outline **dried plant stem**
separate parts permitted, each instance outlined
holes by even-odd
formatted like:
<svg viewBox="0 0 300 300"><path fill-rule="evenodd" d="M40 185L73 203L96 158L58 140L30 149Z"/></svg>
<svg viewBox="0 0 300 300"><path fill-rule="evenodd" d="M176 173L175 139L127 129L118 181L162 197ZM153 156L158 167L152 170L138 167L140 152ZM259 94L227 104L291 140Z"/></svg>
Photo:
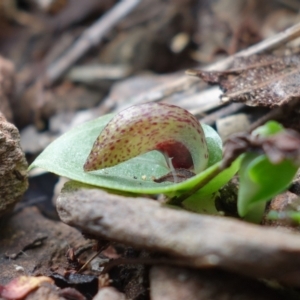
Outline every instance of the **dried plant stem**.
<svg viewBox="0 0 300 300"><path fill-rule="evenodd" d="M217 120L223 117L237 112L244 108L246 106L242 103L232 103L228 105L219 109L219 110L208 115L199 120L202 122L208 125L211 125Z"/></svg>
<svg viewBox="0 0 300 300"><path fill-rule="evenodd" d="M109 243L107 242L105 242L96 253L95 253L88 259L87 260L80 268L76 273L79 273L83 271L88 266L90 262L94 260L104 249L108 247Z"/></svg>
<svg viewBox="0 0 300 300"><path fill-rule="evenodd" d="M101 250L100 250L92 255L82 266L76 273L80 273L81 272L87 267L89 263L97 257L103 250L102 248Z"/></svg>
<svg viewBox="0 0 300 300"><path fill-rule="evenodd" d="M124 17L133 10L136 6L141 0L123 0L117 4L109 11L98 20L89 28L85 31L83 33L76 43L59 59L54 63L47 68L46 73L46 80L47 84L51 85L75 63L79 59L89 50L94 46L98 45L101 41L107 32L115 25Z"/></svg>
<svg viewBox="0 0 300 300"><path fill-rule="evenodd" d="M293 40L298 37L300 37L300 23L299 23L279 33L258 43L227 58L213 64L207 67L206 70L220 70L218 71L224 70L233 62L235 58L240 57L246 57L276 48L288 42Z"/></svg>

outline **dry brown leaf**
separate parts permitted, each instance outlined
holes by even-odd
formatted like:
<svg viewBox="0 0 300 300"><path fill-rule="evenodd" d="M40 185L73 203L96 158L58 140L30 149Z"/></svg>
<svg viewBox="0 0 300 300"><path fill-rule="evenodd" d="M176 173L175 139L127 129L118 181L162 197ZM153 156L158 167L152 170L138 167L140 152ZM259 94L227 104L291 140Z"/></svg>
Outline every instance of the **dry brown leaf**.
<svg viewBox="0 0 300 300"><path fill-rule="evenodd" d="M236 58L230 69L225 71L214 71L192 70L187 71L188 74L199 77L209 84L215 84L220 86L224 93L221 97L221 101L226 102L242 102L250 106L263 106L267 107L280 106L288 102L292 99L300 96L299 84L300 74L300 55L295 55L279 57L271 55L257 55L246 58Z"/></svg>
<svg viewBox="0 0 300 300"><path fill-rule="evenodd" d="M6 286L2 287L2 289L0 292L0 296L4 298L5 299L22 299L28 294L32 291L39 287L43 282L53 283L53 281L51 278L43 276L39 277L32 277L22 276L17 278L16 278L9 282Z"/></svg>
<svg viewBox="0 0 300 300"><path fill-rule="evenodd" d="M292 129L287 129L275 135L269 136L267 137L255 136L247 134L237 134L233 136L227 140L224 149L224 153L223 166L225 167L231 164L231 162L235 159L241 154L247 151L252 150L258 152L264 152L272 163L277 164L287 158L293 161L298 164L300 163L300 134Z"/></svg>

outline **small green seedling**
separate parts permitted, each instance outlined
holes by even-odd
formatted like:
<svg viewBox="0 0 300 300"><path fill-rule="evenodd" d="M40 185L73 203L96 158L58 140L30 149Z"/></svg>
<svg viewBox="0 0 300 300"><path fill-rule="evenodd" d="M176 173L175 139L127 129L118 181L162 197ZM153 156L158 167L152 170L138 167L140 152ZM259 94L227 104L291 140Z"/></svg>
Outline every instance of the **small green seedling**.
<svg viewBox="0 0 300 300"><path fill-rule="evenodd" d="M29 168L39 167L73 180L120 192L127 192L139 194L164 194L170 199L184 195L199 185L205 188L205 194L212 194L225 184L238 170L239 164L233 164L226 173L226 176L220 176L208 183L207 178L211 178L220 167L222 156L222 143L220 137L213 128L204 124L200 125L196 118L182 108L164 104L147 103L130 108L116 115L107 115L81 125L71 130L50 144L36 159ZM134 138L133 145L136 145L138 140L144 144L141 153L135 151L136 156L120 163L114 159L115 165L90 172L90 161L99 155L98 151L103 151L92 146L102 141L103 137L107 139L104 146L114 146L117 152L112 158L119 153L128 152L121 141ZM184 145L179 149L184 149L183 153L192 156L193 165L191 169L197 174L183 182L177 183L167 181L159 182L154 181L170 172L169 160L177 166L177 160L172 159L173 149L164 146L172 144L178 150L178 145ZM135 115L134 120L118 122L127 110ZM141 134L137 132L132 136L125 131L131 129L133 121L136 130L143 127ZM146 118L149 114L157 121L151 120L151 124L147 124ZM168 114L170 115L168 126L164 123ZM120 135L116 130L116 123L119 131L126 130ZM156 136L155 132L160 136L159 140ZM149 138L144 136L150 132ZM181 167L189 167L189 165L181 165ZM147 111L142 113L142 107Z"/></svg>
<svg viewBox="0 0 300 300"><path fill-rule="evenodd" d="M273 163L267 155L258 153L254 151L245 153L241 165L239 172L240 187L238 194L238 212L240 216L248 218L250 220L259 220L263 214L266 202L270 200L278 194L288 188L292 181L299 167L298 161L289 158L285 158ZM251 135L261 138L265 138L278 135L286 130L278 123L273 121L271 121L256 129Z"/></svg>
<svg viewBox="0 0 300 300"><path fill-rule="evenodd" d="M204 124L200 125L196 118L187 111L174 105L158 103L147 103L133 106L115 115L107 115L81 125L64 134L48 146L36 159L29 168L39 167L67 178L119 193L152 194L164 194L169 200L169 204L178 205L199 212L203 212L202 204L211 201L213 207L216 193L224 185L240 170L240 189L238 197L238 209L241 216L246 216L257 203L264 203L276 194L286 188L295 174L297 167L292 161L288 160L276 165L270 162L264 154L252 152L242 154L227 168L223 169L222 158L222 143L220 137L213 128ZM277 123L273 122L262 127L255 133L263 135L274 134L284 129ZM177 168L193 171L195 175L182 182L176 180ZM278 180L275 172L279 170L287 173L286 180ZM158 180L171 172L174 178L173 182ZM263 180L267 176L276 180L276 188L267 180Z"/></svg>

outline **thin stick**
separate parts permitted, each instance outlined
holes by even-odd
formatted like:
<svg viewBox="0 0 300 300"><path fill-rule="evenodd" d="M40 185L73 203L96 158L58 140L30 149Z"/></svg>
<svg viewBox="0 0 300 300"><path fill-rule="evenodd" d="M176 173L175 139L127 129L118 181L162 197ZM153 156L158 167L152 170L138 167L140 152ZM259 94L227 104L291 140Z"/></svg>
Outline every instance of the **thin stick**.
<svg viewBox="0 0 300 300"><path fill-rule="evenodd" d="M191 89L195 85L199 85L199 79L194 77L181 76L174 80L165 84L159 85L142 93L137 95L130 99L129 104L125 103L119 108L120 110L124 109L130 105L139 104L145 102L156 102L161 100L178 92L178 93L187 90Z"/></svg>
<svg viewBox="0 0 300 300"><path fill-rule="evenodd" d="M136 6L141 0L122 0L109 11L94 23L91 27L84 31L80 38L78 40L63 56L54 63L47 68L46 73L46 79L47 84L51 85L52 84L79 59L89 50L94 46L98 45L101 41L107 32L114 26L124 17L133 10Z"/></svg>
<svg viewBox="0 0 300 300"><path fill-rule="evenodd" d="M244 108L246 106L242 103L231 103L229 105L219 109L219 110L208 115L199 120L202 122L200 123L204 123L208 125L212 125L217 120L225 116L227 116L237 112L238 111Z"/></svg>
<svg viewBox="0 0 300 300"><path fill-rule="evenodd" d="M80 268L76 273L79 273L83 271L91 261L95 259L103 250L102 248L101 250L100 250L92 255Z"/></svg>
<svg viewBox="0 0 300 300"><path fill-rule="evenodd" d="M235 58L240 57L245 57L260 53L264 51L268 51L272 49L277 48L283 44L293 40L298 37L300 37L300 23L299 23L279 33L258 43L227 58L213 64L209 66L206 70L223 70L227 68L231 64Z"/></svg>

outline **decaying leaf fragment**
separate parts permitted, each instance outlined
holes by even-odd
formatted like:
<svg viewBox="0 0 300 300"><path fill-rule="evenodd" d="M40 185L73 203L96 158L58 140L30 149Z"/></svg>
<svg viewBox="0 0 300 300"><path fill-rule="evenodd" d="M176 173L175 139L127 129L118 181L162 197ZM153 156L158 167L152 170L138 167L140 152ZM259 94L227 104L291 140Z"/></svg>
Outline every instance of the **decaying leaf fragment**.
<svg viewBox="0 0 300 300"><path fill-rule="evenodd" d="M176 179L178 184L178 182L182 182L196 175L195 174L189 170L181 168L178 169L174 169L173 172L170 172L162 177L153 179L153 181L158 183L170 181L168 182L175 182L175 178Z"/></svg>
<svg viewBox="0 0 300 300"><path fill-rule="evenodd" d="M241 154L247 151L264 152L268 157L270 161L274 164L278 164L285 159L289 159L293 161L296 165L300 165L300 134L294 130L288 129L283 130L285 131L280 132L275 135L264 137L253 135L242 134L238 134L234 136L227 140L225 144L224 155L224 166L230 165L233 160Z"/></svg>
<svg viewBox="0 0 300 300"><path fill-rule="evenodd" d="M14 204L18 202L23 194L26 190L28 185L27 176L27 168L28 166L23 152L20 146L20 136L17 128L12 124L6 121L5 117L0 113L0 217L9 212L13 208Z"/></svg>
<svg viewBox="0 0 300 300"><path fill-rule="evenodd" d="M47 282L51 284L53 281L51 278L43 276L37 277L22 276L17 278L16 278L9 282L6 286L2 287L1 286L0 296L1 296L5 299L22 299L28 294L32 291L38 288L42 283Z"/></svg>
<svg viewBox="0 0 300 300"><path fill-rule="evenodd" d="M224 92L220 99L224 102L241 102L251 106L262 106L269 107L280 106L288 102L292 99L300 96L299 82L300 78L300 54L279 57L272 55L257 55L245 58L236 58L229 70L223 71L215 71L191 70L187 71L188 74L199 77L209 84L218 85Z"/></svg>

